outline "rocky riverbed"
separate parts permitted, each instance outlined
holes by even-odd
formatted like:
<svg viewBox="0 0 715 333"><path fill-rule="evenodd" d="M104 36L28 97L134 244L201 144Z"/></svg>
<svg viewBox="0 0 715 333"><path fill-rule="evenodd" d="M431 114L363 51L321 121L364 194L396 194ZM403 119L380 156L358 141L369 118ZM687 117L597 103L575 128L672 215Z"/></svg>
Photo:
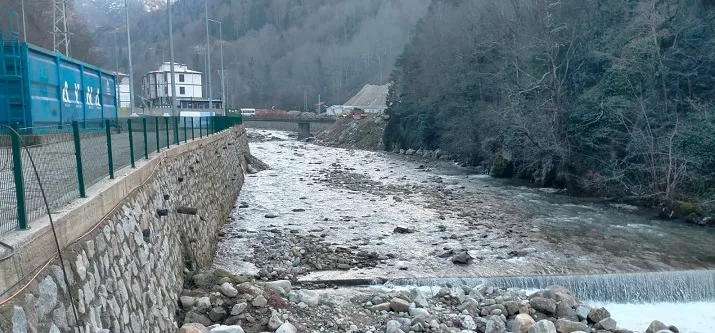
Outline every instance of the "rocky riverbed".
<svg viewBox="0 0 715 333"><path fill-rule="evenodd" d="M432 289L389 289L378 287L310 290L316 286L309 284L295 286L288 279L269 282L256 281L254 277L238 276L221 269L195 274L180 300L184 322L181 333L216 332L246 333L261 332L292 333L298 332L397 333L415 332L466 333L472 332L487 333L630 333L634 331L620 328L607 309L600 307L593 308L584 304L566 288L555 286L545 290L531 293L515 288L505 290L486 284L471 287L466 285L448 286ZM679 333L677 327L655 320L641 332L652 333Z"/></svg>
<svg viewBox="0 0 715 333"><path fill-rule="evenodd" d="M397 320L404 332L412 331L412 316L403 316L383 307L384 312L372 311L371 307L400 296L412 304L416 295L409 288L387 291L383 288L349 287L371 283L379 284L396 279L429 279L435 277L473 277L609 273L715 268L715 231L656 219L649 213L565 197L482 176L448 162L420 157L323 147L297 141L283 132L251 131L253 154L272 168L249 176L234 213L222 234L214 266L243 278L229 281L238 289L251 286L253 295L261 288L266 299L279 305L264 307L250 307L249 296L221 300L214 317L221 320L204 320L204 324L240 324L246 332L265 332L272 316L289 322L300 332L351 332L384 332L390 319ZM440 332L462 331L459 316L466 315L452 295L437 295L438 289L429 291L420 289L433 304L427 310L431 317L442 313L433 329L432 320L423 322L422 330ZM264 290L270 281L291 281L293 291L310 290L327 302L317 307L308 306L289 291L274 293ZM203 298L201 310L193 312L212 319L209 312L217 306L212 299L222 299L219 283L197 288L189 285L190 298L209 297L210 305ZM469 314L476 323L496 322L490 309L483 315L483 307L497 305L496 301L474 298L480 304ZM528 314L536 322L551 318L555 325L562 317L579 323L583 319L544 313L548 318L530 310ZM230 314L237 303L257 311L245 318ZM518 313L506 311L502 321L507 330ZM518 291L518 303L531 302L525 291ZM587 332L599 332L586 317ZM683 332L700 333L710 332L697 327ZM643 333L646 327L627 327ZM194 308L193 304L184 308L186 315Z"/></svg>

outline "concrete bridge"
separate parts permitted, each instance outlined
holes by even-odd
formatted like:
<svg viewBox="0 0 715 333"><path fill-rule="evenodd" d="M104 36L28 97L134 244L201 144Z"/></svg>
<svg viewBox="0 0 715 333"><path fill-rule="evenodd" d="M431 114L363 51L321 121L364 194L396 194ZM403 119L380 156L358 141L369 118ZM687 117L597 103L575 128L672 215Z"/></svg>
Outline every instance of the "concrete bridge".
<svg viewBox="0 0 715 333"><path fill-rule="evenodd" d="M315 118L286 118L274 117L270 118L266 117L244 117L243 122L247 128L254 128L287 131L298 132L298 139L303 139L326 130L335 122L335 119L331 117Z"/></svg>

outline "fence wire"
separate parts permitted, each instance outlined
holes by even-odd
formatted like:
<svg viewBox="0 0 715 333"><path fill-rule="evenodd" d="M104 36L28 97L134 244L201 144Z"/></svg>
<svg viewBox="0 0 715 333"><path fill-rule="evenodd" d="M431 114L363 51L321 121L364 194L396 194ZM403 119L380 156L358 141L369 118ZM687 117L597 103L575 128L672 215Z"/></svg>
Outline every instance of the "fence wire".
<svg viewBox="0 0 715 333"><path fill-rule="evenodd" d="M40 187L40 181L46 194L51 212L57 212L73 200L78 199L87 188L109 178L110 174L131 165L132 159L139 161L154 153L199 137L199 125L204 138L209 133L215 133L241 123L241 117L183 118L161 117L134 117L108 121L104 120L78 122L67 124L17 129L18 135L5 128L0 128L0 235L18 228L27 227L28 223L44 216L46 212ZM40 177L38 181L33 169L29 153Z"/></svg>

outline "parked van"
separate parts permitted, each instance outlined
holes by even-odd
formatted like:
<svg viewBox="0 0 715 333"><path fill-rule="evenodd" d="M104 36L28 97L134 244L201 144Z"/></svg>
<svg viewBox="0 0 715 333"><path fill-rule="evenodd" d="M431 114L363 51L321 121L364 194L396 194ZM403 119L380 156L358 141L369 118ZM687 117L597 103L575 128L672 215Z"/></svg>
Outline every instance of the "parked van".
<svg viewBox="0 0 715 333"><path fill-rule="evenodd" d="M247 116L255 116L256 114L256 109L241 109L241 112L242 116L246 117Z"/></svg>

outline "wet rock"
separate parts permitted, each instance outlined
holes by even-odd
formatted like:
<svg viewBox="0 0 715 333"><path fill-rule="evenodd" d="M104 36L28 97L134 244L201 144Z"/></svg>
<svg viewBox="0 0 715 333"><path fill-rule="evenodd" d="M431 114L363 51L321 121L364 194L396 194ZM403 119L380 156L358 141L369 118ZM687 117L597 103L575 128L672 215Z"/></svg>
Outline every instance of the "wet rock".
<svg viewBox="0 0 715 333"><path fill-rule="evenodd" d="M415 233L416 231L412 229L407 228L397 226L399 227L394 228L393 233L402 234L408 234Z"/></svg>
<svg viewBox="0 0 715 333"><path fill-rule="evenodd" d="M551 299L540 297L533 297L529 302L532 308L538 311L542 312L546 314L555 314L557 305L555 301Z"/></svg>
<svg viewBox="0 0 715 333"><path fill-rule="evenodd" d="M535 323L534 319L530 315L526 314L520 314L515 317L511 330L514 333L528 333L529 330Z"/></svg>
<svg viewBox="0 0 715 333"><path fill-rule="evenodd" d="M277 214L271 213L267 213L269 214L265 214L264 217L270 219L277 218L278 216Z"/></svg>
<svg viewBox="0 0 715 333"><path fill-rule="evenodd" d="M607 309L606 309L602 307L598 307L600 308L595 308L591 310L588 316L588 321L592 323L597 323L604 319L608 318L611 316Z"/></svg>
<svg viewBox="0 0 715 333"><path fill-rule="evenodd" d="M210 332L213 333L245 333L241 326L235 325L226 326L224 325L219 325L213 328L212 328Z"/></svg>
<svg viewBox="0 0 715 333"><path fill-rule="evenodd" d="M589 331L590 329L588 325L580 322L576 322L565 319L558 319L555 324L556 331L559 333L571 333L579 331Z"/></svg>
<svg viewBox="0 0 715 333"><path fill-rule="evenodd" d="M569 305L567 301L562 301L557 304L556 311L556 316L559 318L563 318L567 319L571 321L580 321L579 317L574 309L573 309L571 304L570 303Z"/></svg>
<svg viewBox="0 0 715 333"><path fill-rule="evenodd" d="M400 313L406 313L408 312L410 307L410 303L407 301L401 298L393 298L390 302L390 308L394 311Z"/></svg>
<svg viewBox="0 0 715 333"><path fill-rule="evenodd" d="M588 314L591 312L592 308L587 306L581 305L580 305L575 310L579 320L585 320L588 318Z"/></svg>
<svg viewBox="0 0 715 333"><path fill-rule="evenodd" d="M235 297L239 294L238 293L237 289L232 285L231 284L226 282L226 283L221 284L220 289L222 294L228 297Z"/></svg>
<svg viewBox="0 0 715 333"><path fill-rule="evenodd" d="M617 328L617 322L613 319L609 317L604 319L600 321L594 325L594 328L599 329L610 331L615 331Z"/></svg>
<svg viewBox="0 0 715 333"><path fill-rule="evenodd" d="M669 328L663 323L657 320L653 320L646 330L646 333L659 333L659 331L669 331Z"/></svg>
<svg viewBox="0 0 715 333"><path fill-rule="evenodd" d="M209 331L204 325L197 323L189 323L185 324L180 328L179 333L209 333Z"/></svg>
<svg viewBox="0 0 715 333"><path fill-rule="evenodd" d="M460 265L467 265L472 263L473 259L473 257L467 252L469 251L462 251L456 255L451 258L452 263Z"/></svg>
<svg viewBox="0 0 715 333"><path fill-rule="evenodd" d="M555 325L550 321L548 320L540 320L531 327L528 331L528 333L557 333Z"/></svg>
<svg viewBox="0 0 715 333"><path fill-rule="evenodd" d="M239 204L238 208L248 208L249 206L249 204L247 202L243 201Z"/></svg>
<svg viewBox="0 0 715 333"><path fill-rule="evenodd" d="M679 329L676 327L672 325L669 325L668 328L671 332L676 333L680 333Z"/></svg>

